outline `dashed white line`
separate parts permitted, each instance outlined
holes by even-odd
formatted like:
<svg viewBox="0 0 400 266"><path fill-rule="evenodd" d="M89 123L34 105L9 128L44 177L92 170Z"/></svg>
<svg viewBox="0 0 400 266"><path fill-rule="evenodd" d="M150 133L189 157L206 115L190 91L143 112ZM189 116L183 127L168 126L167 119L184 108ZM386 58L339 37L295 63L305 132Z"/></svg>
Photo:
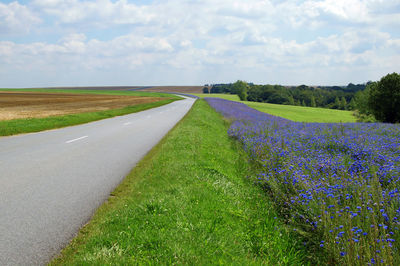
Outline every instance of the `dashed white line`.
<svg viewBox="0 0 400 266"><path fill-rule="evenodd" d="M70 143L83 139L89 137L87 136L83 136L81 137L67 141L66 142L67 144Z"/></svg>
<svg viewBox="0 0 400 266"><path fill-rule="evenodd" d="M147 115L146 119L147 118L151 118L151 115Z"/></svg>
<svg viewBox="0 0 400 266"><path fill-rule="evenodd" d="M132 124L132 122L127 122L123 124L124 126Z"/></svg>

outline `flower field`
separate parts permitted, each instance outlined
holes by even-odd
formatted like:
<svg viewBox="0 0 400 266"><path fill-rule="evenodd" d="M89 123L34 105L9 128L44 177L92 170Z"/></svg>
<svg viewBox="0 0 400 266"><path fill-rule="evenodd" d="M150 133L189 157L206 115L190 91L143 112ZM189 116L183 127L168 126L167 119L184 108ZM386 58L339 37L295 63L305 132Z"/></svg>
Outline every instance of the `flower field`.
<svg viewBox="0 0 400 266"><path fill-rule="evenodd" d="M258 170L257 182L264 187L276 203L282 216L290 226L308 239L307 245L318 245L328 254L332 263L358 265L376 264L381 265L400 265L400 234L399 230L400 208L400 126L391 124L372 124L358 123L340 124L318 123L300 123L269 115L250 108L243 104L209 97L206 101L215 109L233 122L228 133L242 143Z"/></svg>

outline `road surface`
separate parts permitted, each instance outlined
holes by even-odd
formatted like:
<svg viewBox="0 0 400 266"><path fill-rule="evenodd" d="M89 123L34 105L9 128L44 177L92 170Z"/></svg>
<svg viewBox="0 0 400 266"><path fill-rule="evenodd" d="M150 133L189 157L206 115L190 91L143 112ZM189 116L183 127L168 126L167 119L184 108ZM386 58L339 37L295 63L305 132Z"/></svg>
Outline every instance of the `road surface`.
<svg viewBox="0 0 400 266"><path fill-rule="evenodd" d="M195 100L189 98L160 107L141 112L71 127L37 133L6 137L0 137L0 265L44 265L64 247L84 224L88 221L95 211L108 197L113 190L130 171L133 167L188 111Z"/></svg>

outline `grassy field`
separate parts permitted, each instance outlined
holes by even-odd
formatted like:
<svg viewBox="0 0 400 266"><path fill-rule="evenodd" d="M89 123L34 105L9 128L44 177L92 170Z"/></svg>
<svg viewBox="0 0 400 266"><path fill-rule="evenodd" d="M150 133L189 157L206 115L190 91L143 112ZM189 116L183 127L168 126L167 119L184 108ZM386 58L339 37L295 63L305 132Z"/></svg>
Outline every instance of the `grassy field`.
<svg viewBox="0 0 400 266"><path fill-rule="evenodd" d="M181 264L201 265L218 264L231 264L242 265L279 264L298 265L305 264L306 252L292 234L280 221L271 206L265 192L245 178L251 174L250 168L241 146L227 136L228 123L202 100L198 100L185 118L139 163L115 191L106 203L101 206L92 219L80 232L60 256L53 261L51 265L76 265Z"/></svg>
<svg viewBox="0 0 400 266"><path fill-rule="evenodd" d="M141 91L156 92L174 92L188 94L198 93L202 93L203 91L204 86L150 86L152 87L147 87L143 89L141 89Z"/></svg>
<svg viewBox="0 0 400 266"><path fill-rule="evenodd" d="M7 120L29 118L42 118L46 117L80 113L89 112L103 111L122 108L130 106L160 101L167 99L163 97L143 97L137 96L115 95L86 94L66 93L10 92L0 91L0 120Z"/></svg>
<svg viewBox="0 0 400 266"><path fill-rule="evenodd" d="M242 102L250 107L269 114L282 117L293 121L300 122L309 122L332 123L339 123L356 122L356 117L354 117L351 111L346 111L322 108L303 107L299 106L283 105L245 101ZM202 98L207 97L216 97L225 99L233 101L240 101L237 95L223 94L193 94Z"/></svg>
<svg viewBox="0 0 400 266"><path fill-rule="evenodd" d="M176 97L175 95L166 93L158 92L135 91L110 90L99 90L77 89L43 89L39 88L35 89L30 88L24 89L11 89L3 88L5 89L0 89L0 91L11 91L32 92L55 93L65 93L88 94L111 95L121 95L132 96L155 97L172 97L172 98Z"/></svg>
<svg viewBox="0 0 400 266"><path fill-rule="evenodd" d="M170 103L181 98L171 94L128 91L103 91L81 90L67 90L45 89L27 89L25 90L16 90L19 92L26 91L24 92L49 93L67 93L93 95L93 94L104 95L130 96L143 97L161 97L156 101L126 106L126 107L108 110L97 111L53 116L41 118L29 118L6 120L0 121L0 136L5 136L23 133L35 132L68 126L80 124L107 118L141 111ZM11 91L4 89L0 91Z"/></svg>

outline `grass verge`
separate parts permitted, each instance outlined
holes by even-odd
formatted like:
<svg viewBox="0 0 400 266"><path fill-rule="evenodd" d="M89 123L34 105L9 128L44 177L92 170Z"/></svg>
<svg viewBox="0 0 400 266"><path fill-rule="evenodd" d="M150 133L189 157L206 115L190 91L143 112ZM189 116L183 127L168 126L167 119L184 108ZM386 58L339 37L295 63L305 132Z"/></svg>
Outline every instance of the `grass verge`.
<svg viewBox="0 0 400 266"><path fill-rule="evenodd" d="M216 97L234 101L242 102L250 107L263 112L273 115L282 117L293 121L300 122L308 122L331 123L340 123L356 122L356 118L351 111L347 111L323 108L304 107L300 106L282 105L276 104L264 103L245 101L240 101L237 95L223 94L193 94L202 98L207 97Z"/></svg>
<svg viewBox="0 0 400 266"><path fill-rule="evenodd" d="M304 252L296 240L275 217L276 215L263 191L245 178L251 172L244 152L239 144L227 136L228 123L203 100L198 100L187 115L133 170L113 193L109 200L98 209L90 223L81 230L78 235L51 265L154 264L240 264L244 265L273 264L285 264L298 265L304 263Z"/></svg>
<svg viewBox="0 0 400 266"><path fill-rule="evenodd" d="M6 136L24 133L37 132L52 129L81 124L122 115L141 111L161 106L175 101L175 99L167 99L155 102L130 106L124 108L93 112L48 117L44 118L37 118L17 119L2 121L0 121L0 136Z"/></svg>
<svg viewBox="0 0 400 266"><path fill-rule="evenodd" d="M8 89L4 88L6 89L0 89L0 91L7 91L26 92L49 93L60 93L83 94L93 94L114 95L118 95L122 96L124 95L129 96L156 97L167 97L176 99L180 99L179 97L173 94L165 93L154 92L134 91L130 91L108 90L95 90L73 89L39 89L41 88L35 89Z"/></svg>
<svg viewBox="0 0 400 266"><path fill-rule="evenodd" d="M172 102L181 99L180 97L174 95L159 93L115 91L95 91L73 90L66 90L46 89L40 90L34 89L27 89L23 91L46 92L69 93L80 93L118 95L143 96L144 97L165 97L165 100L154 102L134 105L116 109L102 111L90 112L40 118L31 118L0 121L0 136L6 136L24 133L29 133L75 125L86 123L99 120L141 111L161 106Z"/></svg>

